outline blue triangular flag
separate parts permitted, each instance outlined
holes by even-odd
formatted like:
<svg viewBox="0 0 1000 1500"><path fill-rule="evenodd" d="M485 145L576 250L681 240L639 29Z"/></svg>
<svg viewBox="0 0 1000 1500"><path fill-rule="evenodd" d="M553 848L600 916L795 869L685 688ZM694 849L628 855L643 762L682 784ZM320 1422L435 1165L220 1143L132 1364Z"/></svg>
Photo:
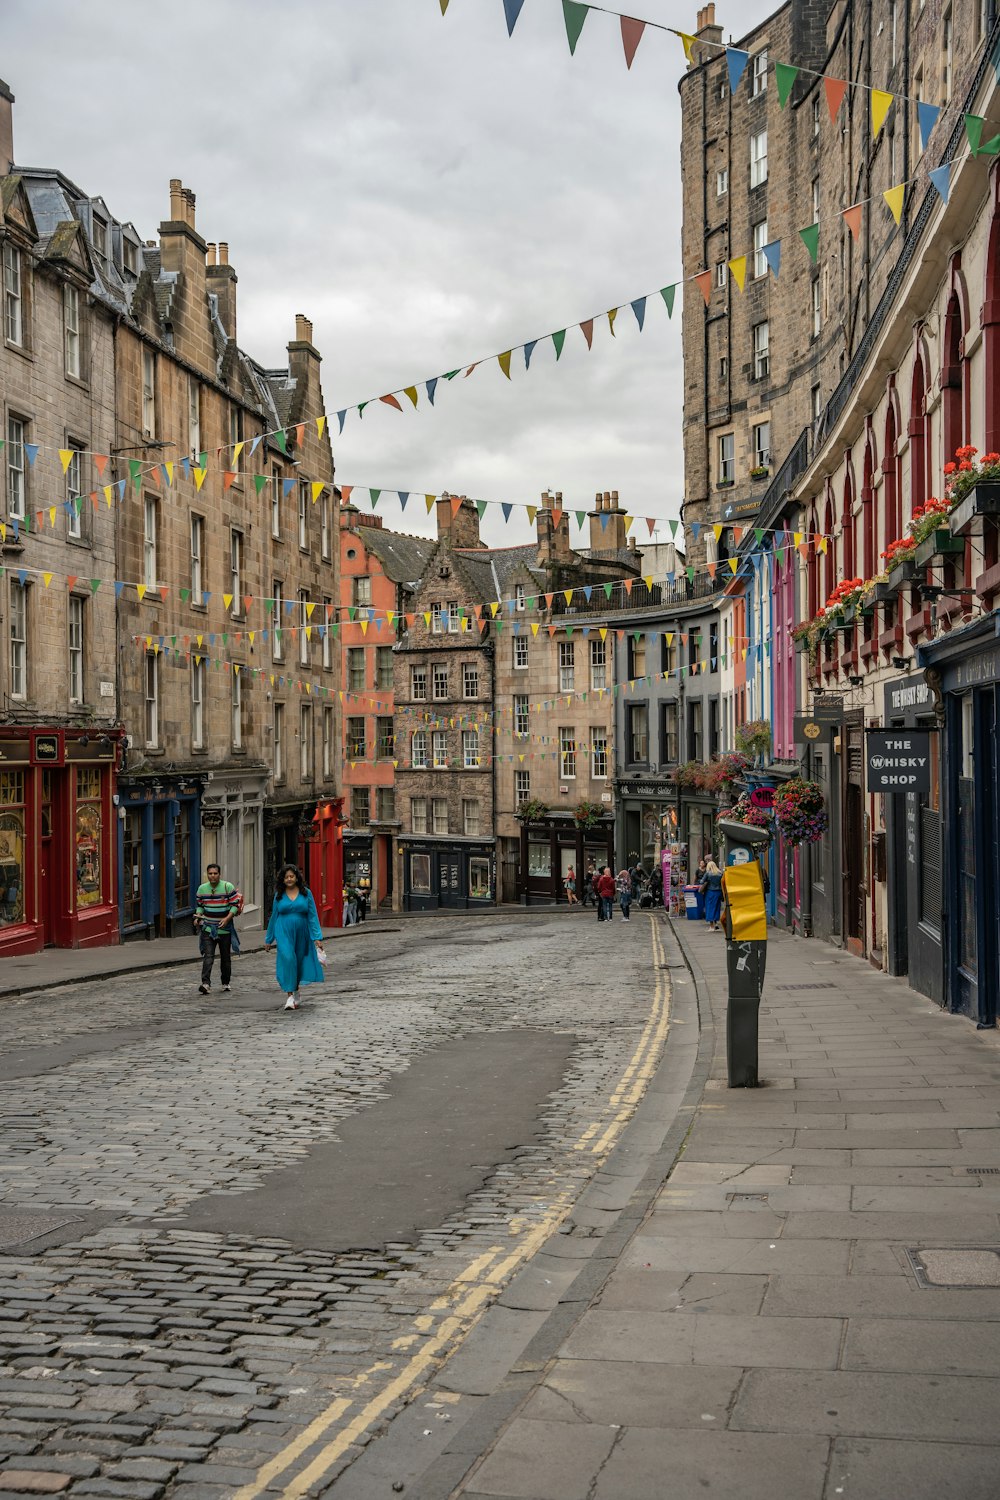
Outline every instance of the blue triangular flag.
<svg viewBox="0 0 1000 1500"><path fill-rule="evenodd" d="M524 0L503 0L505 14L508 31L508 35L511 36L522 8Z"/></svg>
<svg viewBox="0 0 1000 1500"><path fill-rule="evenodd" d="M726 55L731 93L735 93L741 80L749 59L749 53L745 50L734 48L726 48Z"/></svg>
<svg viewBox="0 0 1000 1500"><path fill-rule="evenodd" d="M675 571L669 571L666 576L668 584L671 588L674 586L676 575Z"/></svg>
<svg viewBox="0 0 1000 1500"><path fill-rule="evenodd" d="M114 587L115 599L119 598L124 587L124 582L116 580L114 583Z"/></svg>
<svg viewBox="0 0 1000 1500"><path fill-rule="evenodd" d="M189 458L186 456L181 459L181 465L186 479L190 479L191 467L191 463Z"/></svg>
<svg viewBox="0 0 1000 1500"><path fill-rule="evenodd" d="M27 571L24 569L18 569L18 578L22 587L25 585L27 577Z"/></svg>
<svg viewBox="0 0 1000 1500"><path fill-rule="evenodd" d="M608 512L602 511L600 515L602 530L606 530L610 519Z"/></svg>
<svg viewBox="0 0 1000 1500"><path fill-rule="evenodd" d="M398 492L401 510L405 510L406 505L409 497L409 492Z"/></svg>
<svg viewBox="0 0 1000 1500"><path fill-rule="evenodd" d="M762 253L775 279L778 279L781 255L781 241L777 240L762 246Z"/></svg>
<svg viewBox="0 0 1000 1500"><path fill-rule="evenodd" d="M646 297L644 296L631 302L631 306L637 322L640 332L643 330L646 302Z"/></svg>
<svg viewBox="0 0 1000 1500"><path fill-rule="evenodd" d="M918 101L917 107L920 136L922 150L926 150L931 132L940 113L940 107L931 104Z"/></svg>
<svg viewBox="0 0 1000 1500"><path fill-rule="evenodd" d="M262 439L261 435L257 435L252 439L248 457L252 458L256 451Z"/></svg>
<svg viewBox="0 0 1000 1500"><path fill-rule="evenodd" d="M528 370L532 354L537 344L537 340L531 340L524 345L525 369Z"/></svg>
<svg viewBox="0 0 1000 1500"><path fill-rule="evenodd" d="M337 416L339 427L339 433L343 432L346 416L346 409L337 412Z"/></svg>
<svg viewBox="0 0 1000 1500"><path fill-rule="evenodd" d="M207 607L209 603L212 596L211 592L207 592L203 591L202 596L202 600L203 606Z"/></svg>
<svg viewBox="0 0 1000 1500"><path fill-rule="evenodd" d="M948 202L950 187L950 161L929 172L930 180L945 203Z"/></svg>
<svg viewBox="0 0 1000 1500"><path fill-rule="evenodd" d="M29 466L33 466L37 457L40 445L24 442L24 450L28 458Z"/></svg>
<svg viewBox="0 0 1000 1500"><path fill-rule="evenodd" d="M287 498L295 486L295 480L286 478L282 480L282 497Z"/></svg>
<svg viewBox="0 0 1000 1500"><path fill-rule="evenodd" d="M700 533L701 524L696 522L692 524L692 531L694 539L697 540Z"/></svg>
<svg viewBox="0 0 1000 1500"><path fill-rule="evenodd" d="M511 503L505 503L506 502L500 504L504 517L505 523L509 520L513 507Z"/></svg>
<svg viewBox="0 0 1000 1500"><path fill-rule="evenodd" d="M426 381L425 386L428 399L431 405L433 405L436 388L438 381L438 377L434 377Z"/></svg>
<svg viewBox="0 0 1000 1500"><path fill-rule="evenodd" d="M123 501L124 497L126 485L126 481L123 479L117 482L117 486L119 493L119 501Z"/></svg>
<svg viewBox="0 0 1000 1500"><path fill-rule="evenodd" d="M584 585L584 593L586 602L590 602L592 594L592 585Z"/></svg>

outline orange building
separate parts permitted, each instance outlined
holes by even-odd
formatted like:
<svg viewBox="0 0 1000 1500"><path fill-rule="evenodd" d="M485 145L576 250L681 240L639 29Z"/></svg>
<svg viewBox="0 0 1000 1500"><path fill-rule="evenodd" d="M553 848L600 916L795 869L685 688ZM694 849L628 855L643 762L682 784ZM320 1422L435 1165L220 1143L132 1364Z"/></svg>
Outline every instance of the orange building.
<svg viewBox="0 0 1000 1500"><path fill-rule="evenodd" d="M385 529L381 517L363 515L350 503L340 510L340 570L341 636L343 655L343 784L347 825L344 829L344 879L350 883L366 882L373 908L391 900L393 875L392 844L396 830L393 665L393 650L398 635L395 617L403 614L436 541Z"/></svg>

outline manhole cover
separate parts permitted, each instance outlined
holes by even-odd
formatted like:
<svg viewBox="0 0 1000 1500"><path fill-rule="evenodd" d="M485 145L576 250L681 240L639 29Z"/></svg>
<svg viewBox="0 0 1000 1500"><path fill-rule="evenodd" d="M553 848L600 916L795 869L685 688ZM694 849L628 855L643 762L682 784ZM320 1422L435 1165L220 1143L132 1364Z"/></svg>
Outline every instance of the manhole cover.
<svg viewBox="0 0 1000 1500"><path fill-rule="evenodd" d="M34 1240L51 1233L69 1224L81 1222L72 1216L12 1211L0 1212L0 1250L8 1249Z"/></svg>
<svg viewBox="0 0 1000 1500"><path fill-rule="evenodd" d="M774 990L781 991L816 990L837 988L836 984L829 982L811 982L813 983L790 984L778 984L770 987Z"/></svg>
<svg viewBox="0 0 1000 1500"><path fill-rule="evenodd" d="M1000 1250L991 1247L953 1249L948 1248L926 1249L907 1249L906 1253L919 1285L925 1289L940 1287L967 1289L978 1289L986 1287L1000 1287Z"/></svg>

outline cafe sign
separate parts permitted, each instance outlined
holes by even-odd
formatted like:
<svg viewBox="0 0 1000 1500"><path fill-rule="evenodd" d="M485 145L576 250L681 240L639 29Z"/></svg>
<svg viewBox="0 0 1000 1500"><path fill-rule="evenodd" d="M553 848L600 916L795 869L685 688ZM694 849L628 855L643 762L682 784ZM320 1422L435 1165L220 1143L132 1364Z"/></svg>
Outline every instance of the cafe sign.
<svg viewBox="0 0 1000 1500"><path fill-rule="evenodd" d="M870 793L894 794L905 793L925 793L931 790L930 765L930 730L870 730L867 734L867 788Z"/></svg>

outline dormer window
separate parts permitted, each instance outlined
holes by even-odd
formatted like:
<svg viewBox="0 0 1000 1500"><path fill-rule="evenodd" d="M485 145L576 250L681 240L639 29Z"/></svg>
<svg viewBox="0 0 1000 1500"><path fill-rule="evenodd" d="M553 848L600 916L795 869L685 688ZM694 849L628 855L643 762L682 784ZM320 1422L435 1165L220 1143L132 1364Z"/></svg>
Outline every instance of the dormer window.
<svg viewBox="0 0 1000 1500"><path fill-rule="evenodd" d="M93 243L96 255L106 269L108 261L108 224L96 214L93 214Z"/></svg>
<svg viewBox="0 0 1000 1500"><path fill-rule="evenodd" d="M122 250L124 270L132 276L138 276L139 270L139 257L138 246L127 239L123 239Z"/></svg>
<svg viewBox="0 0 1000 1500"><path fill-rule="evenodd" d="M523 584L516 583L514 593L516 610L520 611L524 611L525 607L525 590Z"/></svg>

